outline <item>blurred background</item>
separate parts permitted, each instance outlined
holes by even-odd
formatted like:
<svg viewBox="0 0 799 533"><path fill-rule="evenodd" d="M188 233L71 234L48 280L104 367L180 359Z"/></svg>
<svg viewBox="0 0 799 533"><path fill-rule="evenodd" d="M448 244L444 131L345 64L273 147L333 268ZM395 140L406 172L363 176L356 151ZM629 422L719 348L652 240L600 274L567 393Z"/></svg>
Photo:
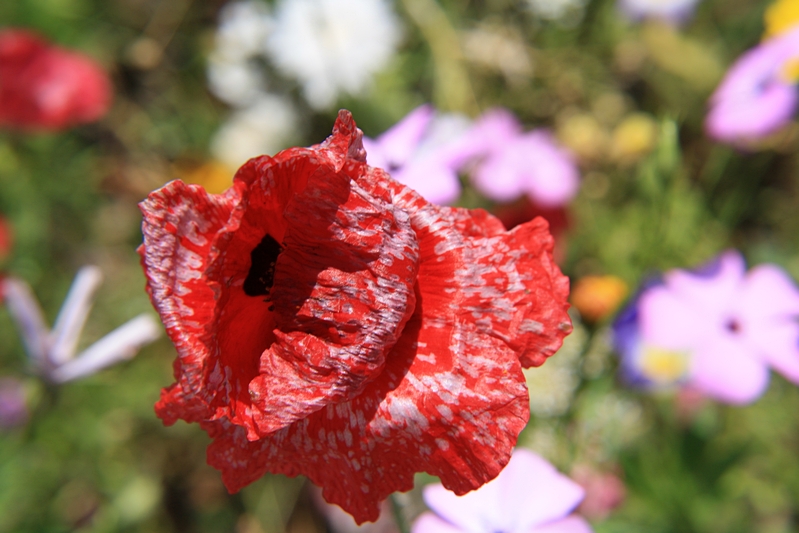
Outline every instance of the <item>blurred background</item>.
<svg viewBox="0 0 799 533"><path fill-rule="evenodd" d="M166 182L179 177L219 193L230 184L236 168L251 156L320 142L330 133L338 108L348 108L367 137L377 138L420 105L432 103L439 118L457 118L467 128L492 108L506 108L524 131L544 131L580 177L573 194L557 202L540 202L533 193L494 199L470 179L471 168L462 169L453 205L489 208L510 227L540 214L550 219L557 240L556 259L573 283L590 276L614 276L573 295L575 329L560 352L540 368L527 371L533 416L519 440L586 487L588 496L579 510L599 533L799 532L799 390L776 373L764 396L747 406L728 406L683 387L653 392L629 387L618 376L610 325L625 299L657 271L698 266L731 247L742 251L749 264L772 263L799 278L798 126L790 117L778 129L734 141L712 139L705 124L709 98L738 56L762 41L767 0L638 1L587 0L289 0L239 2L175 0L16 0L0 2L0 26L32 30L51 45L90 57L110 78L112 99L100 118L50 127L7 120L0 134L0 269L29 283L51 325L80 266L97 264L105 277L80 342L84 348L135 315L151 311L136 250L142 239L137 203ZM0 532L110 531L279 533L350 532L352 525L326 508L304 480L269 475L234 495L226 493L218 472L205 464L206 434L193 424L164 428L152 411L160 389L172 383L173 347L165 336L143 348L133 360L65 384L51 384L34 368L7 308L0 308ZM416 489L403 499L409 521L425 508ZM370 527L395 532L389 512L387 522ZM0 89L12 79L0 72ZM416 486L435 480L420 474Z"/></svg>

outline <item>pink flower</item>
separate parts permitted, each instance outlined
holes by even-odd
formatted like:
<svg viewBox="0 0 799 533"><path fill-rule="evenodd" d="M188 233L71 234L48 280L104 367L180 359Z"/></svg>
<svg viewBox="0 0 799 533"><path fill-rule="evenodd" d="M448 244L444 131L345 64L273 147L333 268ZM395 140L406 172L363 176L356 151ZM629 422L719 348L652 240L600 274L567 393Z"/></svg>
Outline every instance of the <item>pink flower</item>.
<svg viewBox="0 0 799 533"><path fill-rule="evenodd" d="M492 200L503 202L514 200L525 194L536 204L545 207L554 207L566 204L575 196L579 185L579 172L573 158L563 147L559 146L549 132L540 129L524 133L520 124L514 115L505 109L497 108L483 114L459 143L459 155L462 160L471 160L476 162L472 175L472 182L478 190Z"/></svg>
<svg viewBox="0 0 799 533"><path fill-rule="evenodd" d="M508 202L526 194L534 204L544 208L552 208L564 205L576 194L579 183L579 173L572 157L564 148L559 146L547 131L539 130L524 133L520 124L513 114L504 109L494 109L485 113L469 128L464 118L454 115L436 115L433 107L426 105L414 110L393 127L374 140L364 138L369 164L387 170L392 177L416 190L429 201L443 204L455 202L461 192L457 173L465 170L471 173L474 186L488 198L500 202Z"/></svg>
<svg viewBox="0 0 799 533"><path fill-rule="evenodd" d="M599 471L587 465L580 465L571 472L572 478L585 489L585 497L578 507L578 511L584 516L596 520L604 520L611 512L622 504L626 497L626 488L624 482L615 473L608 471Z"/></svg>
<svg viewBox="0 0 799 533"><path fill-rule="evenodd" d="M81 54L51 45L30 31L17 29L0 30L0 125L29 129L57 130L97 120L107 112L111 101L111 85L107 75L95 61Z"/></svg>
<svg viewBox="0 0 799 533"><path fill-rule="evenodd" d="M363 143L367 153L367 161L371 166L384 169L395 179L415 190L430 202L440 204L451 204L460 196L461 188L458 176L459 154L454 150L458 140L469 126L466 118L456 115L437 115L433 107L429 105L423 105L413 110L398 123L375 139L363 138Z"/></svg>
<svg viewBox="0 0 799 533"><path fill-rule="evenodd" d="M528 450L516 449L509 463L497 478L475 491L462 496L457 496L447 491L440 484L430 485L424 488L424 500L435 513L423 513L414 524L411 533L589 533L593 530L583 518L570 514L584 498L584 489L557 470L543 458Z"/></svg>
<svg viewBox="0 0 799 533"><path fill-rule="evenodd" d="M793 63L799 59L799 27L782 35L770 39L746 52L729 70L724 79L711 97L709 103L710 108L705 121L705 128L710 136L721 141L735 142L761 138L777 130L789 122L795 113L798 97L796 81L788 71Z"/></svg>
<svg viewBox="0 0 799 533"><path fill-rule="evenodd" d="M658 381L658 375L663 374L718 400L735 404L754 402L765 390L769 380L769 367L799 385L799 290L783 270L774 265L760 265L747 272L742 255L734 250L723 254L711 268L696 272L677 270L666 273L664 282L644 290L637 301L637 334L630 335L631 328L617 328L617 342L628 361L624 366L628 369L637 368L645 379ZM682 365L684 372L672 372ZM623 335L618 334L621 329L628 331Z"/></svg>
<svg viewBox="0 0 799 533"><path fill-rule="evenodd" d="M9 430L24 425L27 421L29 417L28 405L24 383L13 377L5 376L0 378L0 430Z"/></svg>

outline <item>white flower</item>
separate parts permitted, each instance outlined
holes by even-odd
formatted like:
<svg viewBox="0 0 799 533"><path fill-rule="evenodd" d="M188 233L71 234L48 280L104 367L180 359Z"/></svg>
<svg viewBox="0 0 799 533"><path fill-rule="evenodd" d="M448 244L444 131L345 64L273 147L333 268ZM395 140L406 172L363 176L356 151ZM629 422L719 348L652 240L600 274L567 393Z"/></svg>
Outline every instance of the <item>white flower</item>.
<svg viewBox="0 0 799 533"><path fill-rule="evenodd" d="M143 314L129 321L105 336L76 356L78 341L91 307L93 294L101 282L102 276L99 269L93 266L85 266L78 272L59 314L52 332L46 327L41 310L27 283L11 276L0 281L0 289L13 319L17 325L36 372L51 383L62 383L93 374L103 368L133 357L140 347L159 338L161 330L158 323L151 315Z"/></svg>
<svg viewBox="0 0 799 533"><path fill-rule="evenodd" d="M210 55L207 75L210 91L221 100L230 105L240 107L251 104L265 89L265 77L263 71L252 61L230 62L225 61L216 55Z"/></svg>
<svg viewBox="0 0 799 533"><path fill-rule="evenodd" d="M230 61L244 60L261 54L266 40L270 33L273 26L273 21L265 4L257 1L233 2L224 6L220 13L220 20L216 36L216 51Z"/></svg>
<svg viewBox="0 0 799 533"><path fill-rule="evenodd" d="M385 67L394 53L400 38L400 28L396 17L385 0L279 0L276 10L274 30L267 40L266 48L276 66L286 74L297 78L303 86L304 95L311 106L321 109L331 106L340 92L359 94L367 87L373 74Z"/></svg>
<svg viewBox="0 0 799 533"><path fill-rule="evenodd" d="M263 93L251 106L236 111L217 132L212 140L211 151L215 158L233 168L237 168L250 158L265 154L272 155L290 145L297 133L298 121L294 108L290 101L278 95Z"/></svg>
<svg viewBox="0 0 799 533"><path fill-rule="evenodd" d="M549 20L559 20L564 18L570 14L577 14L581 15L587 0L527 0L530 6L535 15L542 19Z"/></svg>
<svg viewBox="0 0 799 533"><path fill-rule="evenodd" d="M216 36L216 46L209 58L207 76L211 92L226 103L239 107L251 105L266 88L266 77L262 67L258 64L257 59L263 52L264 45L272 27L273 23L266 6L258 2L236 2L225 5L220 16L220 22Z"/></svg>

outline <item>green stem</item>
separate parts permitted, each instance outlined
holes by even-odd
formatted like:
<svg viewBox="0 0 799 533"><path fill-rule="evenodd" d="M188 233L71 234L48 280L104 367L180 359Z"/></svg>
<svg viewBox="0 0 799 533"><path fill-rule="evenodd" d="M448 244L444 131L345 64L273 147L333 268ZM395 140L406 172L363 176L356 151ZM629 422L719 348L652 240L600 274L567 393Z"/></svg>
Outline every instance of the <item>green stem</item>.
<svg viewBox="0 0 799 533"><path fill-rule="evenodd" d="M476 99L466 70L463 65L463 57L457 31L451 24L445 12L435 0L402 0L402 4L410 17L418 27L430 48L436 68L436 86L435 103L441 109L464 112L475 116L479 111Z"/></svg>
<svg viewBox="0 0 799 533"><path fill-rule="evenodd" d="M400 501L396 493L392 493L389 498L390 500L392 511L399 533L410 533L410 529L404 513L404 506Z"/></svg>

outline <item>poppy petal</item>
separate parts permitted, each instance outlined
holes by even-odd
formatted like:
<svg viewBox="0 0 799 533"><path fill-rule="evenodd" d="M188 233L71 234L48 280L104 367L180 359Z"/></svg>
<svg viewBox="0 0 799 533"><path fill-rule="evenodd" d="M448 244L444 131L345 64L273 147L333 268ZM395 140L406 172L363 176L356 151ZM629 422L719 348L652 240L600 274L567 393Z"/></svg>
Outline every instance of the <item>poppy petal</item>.
<svg viewBox="0 0 799 533"><path fill-rule="evenodd" d="M358 522L377 519L380 501L394 491L411 489L415 472L426 471L439 476L446 487L462 495L496 476L510 458L511 449L530 415L522 367L540 364L557 349L571 327L567 312L568 280L551 261L552 239L540 218L506 233L500 222L485 212L434 206L378 169L367 166L360 133L348 112L341 111L332 136L319 146L289 149L273 157L254 158L237 173L233 187L218 197L181 184L170 184L143 203L145 244L140 249L152 299L178 349L177 384L164 392L156 410L167 424L178 418L199 422L214 440L208 450L208 463L221 470L226 487L234 492L269 471L294 476L302 473L323 488L323 497L350 512Z"/></svg>
<svg viewBox="0 0 799 533"><path fill-rule="evenodd" d="M260 357L260 367L248 389L254 404L259 436L268 434L330 403L350 399L381 371L387 353L397 341L414 308L415 301L414 288L418 259L416 237L406 213L392 205L388 191L373 185L388 181L384 173L359 162L350 162L338 171L321 163L310 168L306 187L289 201L282 211L286 226L282 244L284 248L276 262L271 300L274 307L275 341ZM307 154L289 150L270 163L271 180L259 182L268 186L274 181L295 179ZM269 195L253 184L248 193L256 198ZM256 223L264 218L251 201L249 208ZM245 221L239 231L248 229Z"/></svg>
<svg viewBox="0 0 799 533"><path fill-rule="evenodd" d="M380 172L356 160L346 160L351 145L339 146L339 153L328 148L354 132L340 131L326 144L314 148L285 150L274 159L266 156L249 161L237 174L234 185L244 198L235 210L228 210L229 219L207 229L214 237L210 260L196 270L214 290L200 305L213 307L214 332L202 354L205 376L199 384L218 393L199 395L218 418L225 417L248 428L248 437L253 440L272 432L326 405L355 395L381 369L386 352L394 345L413 309L413 287L417 262L415 238L405 213L390 205L388 191L364 191L349 178L352 173ZM142 208L149 216L145 221L145 254L159 240L161 248L172 248L180 242L162 238L165 207L155 202L161 193L154 193ZM254 254L267 237L274 243L272 265L258 265ZM248 279L255 267L269 270L269 287L247 288ZM201 212L220 199L207 194L197 209ZM145 264L158 278L160 257L154 257ZM187 347L188 353L179 352L191 362L197 355L196 347ZM161 295L153 301L168 300L185 289L179 287L175 293ZM382 181L370 175L362 179L366 183ZM226 388L215 384L223 377L229 382ZM162 401L158 410L166 409L168 401Z"/></svg>
<svg viewBox="0 0 799 533"><path fill-rule="evenodd" d="M396 201L414 214L414 228L419 236L422 257L419 276L421 288L431 287L430 294L422 294L426 307L435 310L430 316L430 323L441 322L446 316L462 314L464 319L475 323L482 333L502 340L518 353L524 367L539 366L560 347L562 340L571 330L571 322L567 312L568 278L562 275L552 259L553 239L548 230L548 223L540 217L506 232L500 221L484 211L442 207L429 204L411 189L397 189ZM456 232L439 231L451 223ZM432 278L427 286L421 280L426 276ZM450 265L458 265L453 271L449 272Z"/></svg>
<svg viewBox="0 0 799 533"><path fill-rule="evenodd" d="M209 195L199 186L173 181L153 193L140 205L145 219L142 226L145 243L138 249L147 277L147 291L179 355L175 365L176 384L162 391L161 399L156 406L157 415L169 426L179 419L198 422L212 416L210 405L218 387L213 386L225 378L212 364L211 357L215 325L215 288L206 280L206 270L219 253L215 238L228 224L240 196L236 188L231 188L223 195Z"/></svg>
<svg viewBox="0 0 799 533"><path fill-rule="evenodd" d="M415 310L379 377L350 402L325 408L281 431L250 444L225 432L223 444L218 439L209 450L209 463L223 471L223 479L230 490L237 490L268 471L305 475L324 489L324 498L343 507L360 522L377 518L379 502L393 492L411 489L414 471L424 470L440 477L446 487L461 494L477 487L497 475L510 456L516 437L528 419L528 402L518 355L505 341L492 334L474 317L484 311L477 304L479 291L492 290L477 272L487 273L491 267L480 268L480 259L474 251L497 245L483 235L500 231L501 223L479 211L475 222L467 224L468 211L435 206L427 203L413 191L397 184L405 198L394 198L398 206L417 201L426 207L412 217L419 240L420 262ZM473 240L459 230L460 225L479 238ZM517 276L515 264L511 262L507 270Z"/></svg>

